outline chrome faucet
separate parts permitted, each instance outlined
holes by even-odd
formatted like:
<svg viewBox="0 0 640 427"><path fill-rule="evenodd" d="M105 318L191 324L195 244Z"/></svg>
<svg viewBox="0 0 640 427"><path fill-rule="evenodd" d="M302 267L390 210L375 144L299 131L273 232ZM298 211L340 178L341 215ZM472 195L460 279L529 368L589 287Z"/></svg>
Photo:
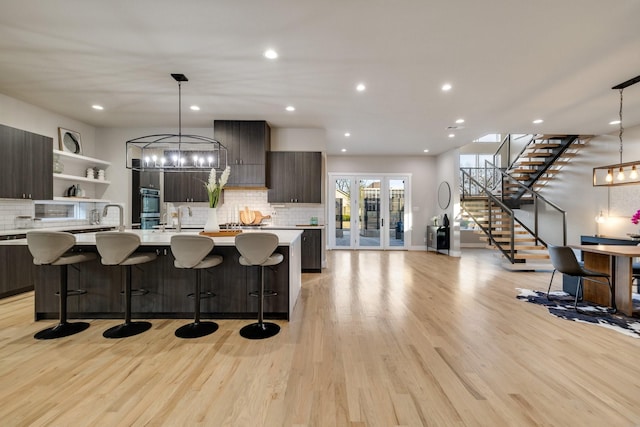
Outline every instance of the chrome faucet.
<svg viewBox="0 0 640 427"><path fill-rule="evenodd" d="M192 214L192 211L189 205L179 205L177 209L177 232L181 232L182 224L182 209L183 207L187 208L188 212L188 214L191 218Z"/></svg>
<svg viewBox="0 0 640 427"><path fill-rule="evenodd" d="M103 210L103 217L106 217L107 213L109 207L115 207L119 209L119 222L118 231L123 232L125 229L123 215L124 214L122 206L117 204L106 204Z"/></svg>
<svg viewBox="0 0 640 427"><path fill-rule="evenodd" d="M160 223L160 229L163 233L165 230L165 228L167 224L167 218L168 216L166 211L162 213Z"/></svg>

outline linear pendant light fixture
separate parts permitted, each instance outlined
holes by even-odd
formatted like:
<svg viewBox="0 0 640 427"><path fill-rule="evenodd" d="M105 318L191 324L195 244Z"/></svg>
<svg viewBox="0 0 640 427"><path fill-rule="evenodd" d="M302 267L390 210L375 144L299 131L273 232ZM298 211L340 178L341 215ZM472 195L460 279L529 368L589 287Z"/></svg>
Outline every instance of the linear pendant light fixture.
<svg viewBox="0 0 640 427"><path fill-rule="evenodd" d="M638 76L612 87L613 90L618 90L620 95L619 116L619 150L620 162L616 164L597 167L593 169L593 186L614 186L634 184L640 184L640 177L638 171L640 168L640 161L636 161L624 163L622 162L623 146L623 135L624 131L622 119L623 117L623 90L628 87L640 81L640 76Z"/></svg>
<svg viewBox="0 0 640 427"><path fill-rule="evenodd" d="M210 171L211 169L224 170L227 165L227 149L218 141L212 138L196 135L182 135L181 106L181 83L189 81L184 74L170 74L178 83L179 101L178 134L158 134L143 136L126 141L126 167L133 170L144 171L187 172Z"/></svg>

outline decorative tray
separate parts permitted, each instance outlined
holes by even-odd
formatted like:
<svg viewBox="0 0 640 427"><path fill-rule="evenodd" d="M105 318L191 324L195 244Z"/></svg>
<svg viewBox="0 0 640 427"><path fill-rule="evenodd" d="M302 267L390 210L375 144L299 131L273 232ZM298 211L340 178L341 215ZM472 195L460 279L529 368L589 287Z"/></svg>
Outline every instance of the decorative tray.
<svg viewBox="0 0 640 427"><path fill-rule="evenodd" d="M210 232L200 231L199 234L211 237L233 237L243 232L241 231L243 230L220 230L222 231L214 232Z"/></svg>

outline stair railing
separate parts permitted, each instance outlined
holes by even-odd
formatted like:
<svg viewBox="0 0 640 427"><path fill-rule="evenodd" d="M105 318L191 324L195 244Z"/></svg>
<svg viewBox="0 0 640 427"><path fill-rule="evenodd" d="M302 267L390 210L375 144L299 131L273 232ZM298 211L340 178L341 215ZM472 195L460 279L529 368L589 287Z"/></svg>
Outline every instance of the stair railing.
<svg viewBox="0 0 640 427"><path fill-rule="evenodd" d="M515 263L515 236L512 231L509 244L507 249L505 249L503 242L498 241L492 232L494 223L498 220L494 218L493 209L493 204L500 207L501 211L508 213L510 229L514 230L516 220L512 210L507 206L487 188L484 184L477 180L469 173L468 168L461 168L462 179L461 180L461 192L462 200L464 201L474 197L479 197L486 198L487 202L488 215L488 225L485 227L482 223L481 219L477 217L470 210L465 209L466 212L487 236L491 244L498 248L502 253L511 263ZM502 224L506 225L501 217Z"/></svg>
<svg viewBox="0 0 640 427"><path fill-rule="evenodd" d="M502 182L506 181L513 184L517 185L522 194L530 196L533 203L534 224L532 230L523 222L518 220L519 223L536 238L536 243L540 242L546 246L544 240L540 238L539 217L541 202L561 215L562 219L562 245L565 246L567 241L567 234L566 211L562 209L552 202L551 202L535 191L514 179L508 174L487 160L485 162L485 174L493 176L499 174ZM503 205L505 195L501 194Z"/></svg>

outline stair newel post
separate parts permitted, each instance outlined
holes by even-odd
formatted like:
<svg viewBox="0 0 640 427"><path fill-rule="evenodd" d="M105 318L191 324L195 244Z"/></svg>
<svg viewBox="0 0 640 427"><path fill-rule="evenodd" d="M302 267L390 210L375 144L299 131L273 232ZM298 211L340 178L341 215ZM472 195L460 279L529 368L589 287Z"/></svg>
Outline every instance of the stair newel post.
<svg viewBox="0 0 640 427"><path fill-rule="evenodd" d="M562 211L563 219L563 245L566 246L567 242L567 229L566 216L566 212L564 211Z"/></svg>
<svg viewBox="0 0 640 427"><path fill-rule="evenodd" d="M511 259L513 263L515 259L515 224L514 217L513 213L510 217L511 231L510 243Z"/></svg>
<svg viewBox="0 0 640 427"><path fill-rule="evenodd" d="M538 220L539 216L538 207L538 198L537 193L533 192L534 210L534 222L535 238L536 238L535 243L537 246L540 242L539 235Z"/></svg>

